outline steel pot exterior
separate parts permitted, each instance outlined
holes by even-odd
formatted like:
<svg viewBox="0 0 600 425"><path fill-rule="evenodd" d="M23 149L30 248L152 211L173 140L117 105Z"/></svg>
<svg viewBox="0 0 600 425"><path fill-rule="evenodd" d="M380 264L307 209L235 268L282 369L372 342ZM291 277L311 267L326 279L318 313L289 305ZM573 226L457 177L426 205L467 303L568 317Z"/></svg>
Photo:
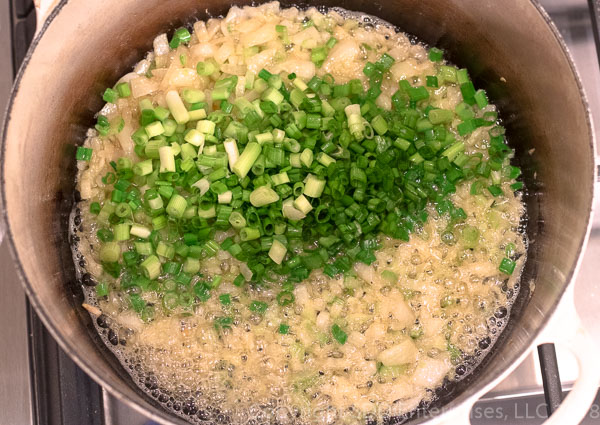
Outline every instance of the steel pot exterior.
<svg viewBox="0 0 600 425"><path fill-rule="evenodd" d="M16 264L32 304L61 347L92 377L120 399L162 422L185 423L162 410L154 400L139 391L120 364L99 341L89 315L80 308L82 294L74 275L67 234L67 218L73 204L76 145L81 143L101 104L100 94L149 50L155 35L198 18L226 13L229 2L188 0L102 1L61 1L37 36L16 81L3 132L1 173L3 214ZM513 315L497 346L471 376L441 393L438 405L450 409L476 397L516 366L515 361L524 355L570 283L588 231L594 183L594 144L588 109L574 67L557 32L535 2L517 0L465 0L393 0L370 3L352 0L324 1L320 4L358 10L383 18L425 41L443 47L452 61L469 69L477 85L484 87L499 107L527 184L529 258Z"/></svg>

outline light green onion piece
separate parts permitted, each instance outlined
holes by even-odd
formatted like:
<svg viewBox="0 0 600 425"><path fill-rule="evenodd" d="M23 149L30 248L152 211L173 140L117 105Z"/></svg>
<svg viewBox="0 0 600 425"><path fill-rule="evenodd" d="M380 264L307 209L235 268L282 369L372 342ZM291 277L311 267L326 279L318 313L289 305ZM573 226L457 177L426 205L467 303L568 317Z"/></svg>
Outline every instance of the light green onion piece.
<svg viewBox="0 0 600 425"><path fill-rule="evenodd" d="M290 182L289 176L288 176L287 172L281 172L283 173L276 174L271 176L274 186L279 186L277 185L285 184Z"/></svg>
<svg viewBox="0 0 600 425"><path fill-rule="evenodd" d="M270 132L266 132L264 133L260 133L255 136L256 140L259 144L270 143L274 141L273 134Z"/></svg>
<svg viewBox="0 0 600 425"><path fill-rule="evenodd" d="M442 155L447 157L449 161L453 161L459 153L463 152L465 148L465 146L463 142L456 142L443 152Z"/></svg>
<svg viewBox="0 0 600 425"><path fill-rule="evenodd" d="M429 119L432 124L437 125L442 123L451 122L454 117L454 112L449 110L441 109L433 109L429 111L428 116Z"/></svg>
<svg viewBox="0 0 600 425"><path fill-rule="evenodd" d="M306 214L299 210L293 205L295 199L291 198L286 199L282 204L282 212L283 216L291 220L297 221L305 218Z"/></svg>
<svg viewBox="0 0 600 425"><path fill-rule="evenodd" d="M188 111L189 119L189 121L194 121L201 120L207 117L207 114L205 109L198 109L194 110Z"/></svg>
<svg viewBox="0 0 600 425"><path fill-rule="evenodd" d="M185 211L183 217L185 219L190 219L197 216L197 206L188 206Z"/></svg>
<svg viewBox="0 0 600 425"><path fill-rule="evenodd" d="M151 100L149 99L143 99L139 101L139 107L140 111L154 109L154 107Z"/></svg>
<svg viewBox="0 0 600 425"><path fill-rule="evenodd" d="M253 87L255 77L255 73L251 71L247 71L245 77L245 89L247 90L251 90Z"/></svg>
<svg viewBox="0 0 600 425"><path fill-rule="evenodd" d="M213 135L215 130L216 126L215 122L208 120L199 120L197 124L196 129L200 132L206 134Z"/></svg>
<svg viewBox="0 0 600 425"><path fill-rule="evenodd" d="M240 233L240 237L243 242L258 239L260 236L260 231L257 229L249 227L245 227L241 229Z"/></svg>
<svg viewBox="0 0 600 425"><path fill-rule="evenodd" d="M321 109L322 107L322 115L326 117L330 117L334 115L335 115L335 110L330 104L330 103L325 100L322 100Z"/></svg>
<svg viewBox="0 0 600 425"><path fill-rule="evenodd" d="M157 121L154 122L149 124L144 127L145 130L149 138L152 138L163 134L165 130L161 122Z"/></svg>
<svg viewBox="0 0 600 425"><path fill-rule="evenodd" d="M184 144L180 146L181 151L180 153L182 160L184 160L191 159L191 160L195 159L198 155L198 151L202 152L203 146L199 147L201 148L196 148L196 147L189 143L184 143Z"/></svg>
<svg viewBox="0 0 600 425"><path fill-rule="evenodd" d="M217 146L215 145L212 145L208 146L203 150L203 154L207 155L208 156L215 156L217 153Z"/></svg>
<svg viewBox="0 0 600 425"><path fill-rule="evenodd" d="M143 176L151 174L153 170L153 166L152 161L153 160L150 159L139 162L133 166L133 173L139 176Z"/></svg>
<svg viewBox="0 0 600 425"><path fill-rule="evenodd" d="M309 149L307 148L303 150L303 151L300 155L300 160L301 164L308 168L312 165L314 153Z"/></svg>
<svg viewBox="0 0 600 425"><path fill-rule="evenodd" d="M229 218L229 222L234 229L239 230L245 227L246 225L246 220L242 214L236 211L233 211Z"/></svg>
<svg viewBox="0 0 600 425"><path fill-rule="evenodd" d="M267 82L260 78L259 79L255 79L253 87L254 90L259 93L263 93L266 90L268 86Z"/></svg>
<svg viewBox="0 0 600 425"><path fill-rule="evenodd" d="M302 91L306 91L308 88L307 84L301 79L297 77L293 80L293 82L292 84L297 88Z"/></svg>
<svg viewBox="0 0 600 425"><path fill-rule="evenodd" d="M151 232L147 227L137 224L133 224L130 229L130 234L134 236L139 238L146 239L150 236Z"/></svg>
<svg viewBox="0 0 600 425"><path fill-rule="evenodd" d="M180 155L181 151L181 147L179 144L179 143L174 142L170 145L174 156L176 156Z"/></svg>
<svg viewBox="0 0 600 425"><path fill-rule="evenodd" d="M160 241L157 246L156 251L157 254L162 257L171 259L174 257L175 253L174 247L162 241Z"/></svg>
<svg viewBox="0 0 600 425"><path fill-rule="evenodd" d="M143 271L145 276L149 279L153 280L157 278L160 273L161 265L160 261L156 255L152 255L148 257L141 263L141 267Z"/></svg>
<svg viewBox="0 0 600 425"><path fill-rule="evenodd" d="M277 264L281 264L287 252L287 248L280 242L278 240L274 239L268 253L269 257Z"/></svg>
<svg viewBox="0 0 600 425"><path fill-rule="evenodd" d="M232 191L228 190L218 195L218 203L221 204L227 204L231 203L232 199Z"/></svg>
<svg viewBox="0 0 600 425"><path fill-rule="evenodd" d="M178 124L183 124L187 123L190 119L189 114L185 106L176 90L171 90L167 92L165 97L167 105L173 117Z"/></svg>
<svg viewBox="0 0 600 425"><path fill-rule="evenodd" d="M149 200L148 199L148 204L152 210L156 210L161 209L164 205L164 203L161 197L159 196L156 197Z"/></svg>
<svg viewBox="0 0 600 425"><path fill-rule="evenodd" d="M192 274L192 275L198 273L200 270L200 260L194 258L188 257L183 264L183 270L185 273Z"/></svg>
<svg viewBox="0 0 600 425"><path fill-rule="evenodd" d="M417 152L410 157L409 158L410 161L416 164L418 164L424 161L424 158L419 154L421 153Z"/></svg>
<svg viewBox="0 0 600 425"><path fill-rule="evenodd" d="M285 131L284 131L280 129L273 129L272 131L273 141L276 143L280 143L284 141L285 135Z"/></svg>
<svg viewBox="0 0 600 425"><path fill-rule="evenodd" d="M134 246L137 253L141 255L149 255L153 253L152 244L149 242L135 242Z"/></svg>
<svg viewBox="0 0 600 425"><path fill-rule="evenodd" d="M210 187L210 183L208 179L207 178L203 178L192 184L192 187L194 187L198 188L200 192L199 191L200 196L203 196L208 191Z"/></svg>
<svg viewBox="0 0 600 425"><path fill-rule="evenodd" d="M175 160L172 148L169 146L164 146L159 148L160 163L160 167L159 171L160 173L171 172L171 173L176 172Z"/></svg>
<svg viewBox="0 0 600 425"><path fill-rule="evenodd" d="M309 174L306 179L304 193L305 195L313 198L317 198L321 196L325 187L326 181L320 179L313 174Z"/></svg>
<svg viewBox="0 0 600 425"><path fill-rule="evenodd" d="M324 152L319 152L317 155L317 161L324 166L327 167L332 164L336 162L336 160Z"/></svg>
<svg viewBox="0 0 600 425"><path fill-rule="evenodd" d="M361 141L364 137L365 128L364 121L361 115L360 106L359 104L348 105L344 110L347 117L348 125L349 130L351 134L357 141Z"/></svg>
<svg viewBox="0 0 600 425"><path fill-rule="evenodd" d="M278 90L271 87L270 86L262 95L262 100L274 102L273 103L278 106L283 102L284 98L283 94L281 94ZM260 81L265 81L263 80L257 80L257 82Z"/></svg>
<svg viewBox="0 0 600 425"><path fill-rule="evenodd" d="M100 258L102 262L112 263L118 261L121 253L120 245L116 242L106 242L102 247L100 251Z"/></svg>
<svg viewBox="0 0 600 425"><path fill-rule="evenodd" d="M114 238L117 241L124 241L129 239L130 237L130 225L126 223L122 223L118 224L115 224L113 228Z"/></svg>
<svg viewBox="0 0 600 425"><path fill-rule="evenodd" d="M187 132L187 133L184 138L184 140L194 146L198 147L201 153L205 143L205 134L196 129L192 129Z"/></svg>
<svg viewBox="0 0 600 425"><path fill-rule="evenodd" d="M292 153L289 158L290 164L292 167L296 168L300 168L302 167L301 154L299 153Z"/></svg>
<svg viewBox="0 0 600 425"><path fill-rule="evenodd" d="M166 211L169 216L180 219L182 218L186 208L187 208L187 203L186 199L182 196L178 194L173 194L170 199L168 205L167 203Z"/></svg>
<svg viewBox="0 0 600 425"><path fill-rule="evenodd" d="M178 124L173 120L171 119L167 119L163 121L163 125L165 132L164 131L164 136L169 137L171 136L176 132Z"/></svg>
<svg viewBox="0 0 600 425"><path fill-rule="evenodd" d="M155 230L159 230L164 228L167 224L167 219L165 215L159 215L159 216L152 218L152 223L154 231Z"/></svg>
<svg viewBox="0 0 600 425"><path fill-rule="evenodd" d="M192 89L183 89L182 94L183 100L188 103L192 104L200 102L203 102L205 99L205 94L202 90Z"/></svg>
<svg viewBox="0 0 600 425"><path fill-rule="evenodd" d="M202 76L208 76L214 73L217 69L216 64L210 61L206 61L208 62L198 62L196 68L198 74Z"/></svg>
<svg viewBox="0 0 600 425"><path fill-rule="evenodd" d="M250 203L255 207L261 207L276 202L280 199L278 194L274 190L267 186L261 186L251 192L250 197Z"/></svg>
<svg viewBox="0 0 600 425"><path fill-rule="evenodd" d="M261 117L259 118L264 118L264 114L263 110L260 107L260 101L259 99L255 99L251 104L254 111Z"/></svg>
<svg viewBox="0 0 600 425"><path fill-rule="evenodd" d="M261 146L257 143L252 142L247 144L244 150L232 168L232 171L237 174L240 179L244 178L248 173L261 152Z"/></svg>
<svg viewBox="0 0 600 425"><path fill-rule="evenodd" d="M382 277L383 278L391 283L395 284L398 282L398 278L397 274L389 270L384 270L381 275Z"/></svg>
<svg viewBox="0 0 600 425"><path fill-rule="evenodd" d="M313 208L309 201L308 200L305 196L301 194L294 200L293 205L293 206L304 214L308 214Z"/></svg>
<svg viewBox="0 0 600 425"><path fill-rule="evenodd" d="M216 209L214 205L210 205L209 207L203 208L198 208L198 216L205 219L212 218L216 216Z"/></svg>

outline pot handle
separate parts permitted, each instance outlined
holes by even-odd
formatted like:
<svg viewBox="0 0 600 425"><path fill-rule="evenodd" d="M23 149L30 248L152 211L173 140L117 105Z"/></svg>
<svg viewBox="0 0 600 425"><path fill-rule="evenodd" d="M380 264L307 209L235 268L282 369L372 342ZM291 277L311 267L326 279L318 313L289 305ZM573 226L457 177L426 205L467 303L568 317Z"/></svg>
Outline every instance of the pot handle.
<svg viewBox="0 0 600 425"><path fill-rule="evenodd" d="M551 425L578 424L585 418L596 397L600 384L600 347L584 326L575 308L574 295L574 285L569 285L554 315L535 342L534 347L547 343L553 343L571 351L577 360L579 368L579 375L568 395L550 417L542 424ZM465 404L448 411L431 422L440 425L469 425L471 411L475 401L467 400Z"/></svg>
<svg viewBox="0 0 600 425"><path fill-rule="evenodd" d="M536 341L536 345L548 343L553 343L567 349L573 354L577 361L579 369L579 374L570 392L557 409L543 424L547 425L556 425L568 423L576 424L581 422L587 414L594 401L600 385L600 347L584 326L575 308L574 293L574 285L570 285L550 323L546 327Z"/></svg>

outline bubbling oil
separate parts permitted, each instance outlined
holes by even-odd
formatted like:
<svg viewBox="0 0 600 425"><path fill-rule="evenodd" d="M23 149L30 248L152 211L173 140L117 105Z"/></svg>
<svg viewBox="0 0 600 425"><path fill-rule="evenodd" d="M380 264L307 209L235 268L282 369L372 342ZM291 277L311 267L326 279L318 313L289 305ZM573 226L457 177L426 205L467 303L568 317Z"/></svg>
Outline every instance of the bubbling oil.
<svg viewBox="0 0 600 425"><path fill-rule="evenodd" d="M355 276L332 279L316 271L295 289L296 302L290 306L272 306L264 316L235 306L225 312L235 318L232 326L215 330L214 319L224 314L217 295L228 293L241 307L253 300L273 300L275 292L267 288L236 288L232 283L241 263L224 255L205 261L202 271L205 275L223 275L223 282L212 298L202 305L155 317L151 322L143 322L127 307L125 291L115 291L99 299L93 286L83 286L85 303L102 311L101 315L92 314L98 333L141 390L168 411L192 423L230 423L251 425L262 423L359 423L392 415L409 417L435 400L435 391L469 375L488 353L508 322L512 305L519 292L520 276L526 257L527 242L524 235L524 209L520 196L507 189L504 201L471 197L467 183L458 186L452 201L469 215L464 225L479 227L482 241L476 248L466 249L458 243L450 245L441 240L448 221L430 207L430 220L405 243L385 238L373 266L355 266ZM98 245L93 217L88 213L91 200L103 195L96 194L83 200L72 212L70 228L78 280L95 281L101 274L95 249ZM427 68L424 46L400 33L391 24L371 16L335 8L328 11L375 33L385 33L382 45L395 35L403 38L407 61ZM378 359L385 350L403 343L415 346L415 359L400 368L382 368ZM323 330L333 319L343 320L349 330L348 343L340 347L325 338ZM513 243L518 257L515 273L508 278L496 270L506 244ZM460 91L450 91L436 99L440 107L456 105L460 100ZM484 134L476 131L465 143L473 149L485 147ZM90 132L87 144L94 144L94 155L101 155L105 146ZM250 20L261 10L245 7L239 14ZM299 21L315 11L293 13L281 11ZM108 149L106 162L120 155L118 147ZM394 284L381 277L386 270L399 278ZM291 327L290 336L276 331L282 322ZM108 164L95 170L94 182L107 171ZM277 4L262 5L265 13L279 9ZM159 298L150 296L149 303L159 303Z"/></svg>

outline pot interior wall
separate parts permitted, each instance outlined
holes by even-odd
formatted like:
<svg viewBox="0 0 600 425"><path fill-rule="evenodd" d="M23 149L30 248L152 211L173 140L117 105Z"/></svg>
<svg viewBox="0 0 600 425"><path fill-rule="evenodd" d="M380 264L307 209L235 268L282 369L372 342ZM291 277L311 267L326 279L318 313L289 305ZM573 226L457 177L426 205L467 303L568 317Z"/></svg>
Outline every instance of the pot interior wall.
<svg viewBox="0 0 600 425"><path fill-rule="evenodd" d="M103 88L110 86L150 49L154 35L200 18L226 13L230 4L216 1L161 0L88 2L72 0L61 4L33 48L33 52L19 77L4 136L2 171L4 204L14 251L32 302L56 338L87 372L127 401L133 401L161 419L168 418L152 400L140 394L114 357L99 342L87 313L80 308L81 292L74 276L66 224L73 202L75 166L74 150L83 140L86 129L94 123L94 115L100 108ZM587 229L593 182L593 150L587 112L574 73L559 43L535 6L524 0L503 0L501 8L494 0L392 0L383 2L339 1L326 0L323 6L338 6L382 17L426 42L440 46L456 64L468 67L477 85L486 88L492 100L499 105L512 147L516 148L528 190L526 197L529 217L528 231L531 244L520 295L510 323L497 346L472 376L441 391L439 405L454 406L507 370L529 345L534 335L554 308L572 274ZM530 282L536 282L535 292L530 292Z"/></svg>

